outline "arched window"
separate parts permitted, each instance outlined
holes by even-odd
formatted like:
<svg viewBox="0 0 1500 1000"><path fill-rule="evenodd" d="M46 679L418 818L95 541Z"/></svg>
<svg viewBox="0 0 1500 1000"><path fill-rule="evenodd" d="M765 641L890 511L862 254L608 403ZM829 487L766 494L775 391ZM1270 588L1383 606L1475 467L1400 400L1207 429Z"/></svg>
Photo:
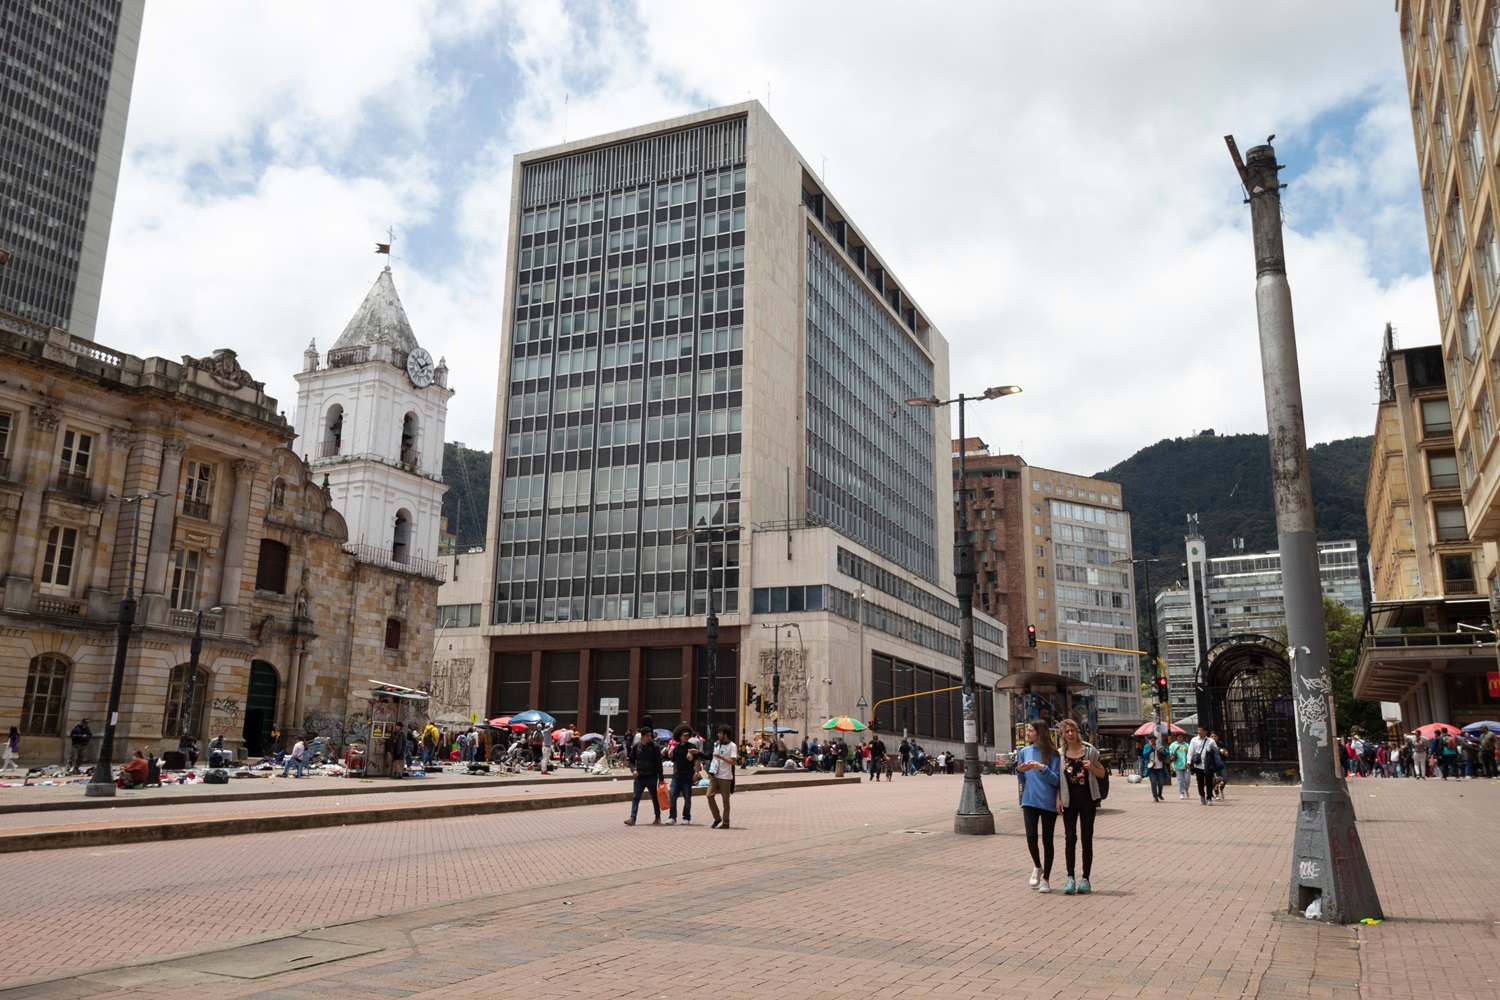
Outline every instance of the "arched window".
<svg viewBox="0 0 1500 1000"><path fill-rule="evenodd" d="M331 457L341 454L342 443L343 409L341 405L335 404L328 409L325 419L323 439L320 445L318 457Z"/></svg>
<svg viewBox="0 0 1500 1000"><path fill-rule="evenodd" d="M404 416L401 435L400 448L400 463L415 469L421 465L421 457L418 449L419 437L419 425L417 413L408 411Z"/></svg>
<svg viewBox="0 0 1500 1000"><path fill-rule="evenodd" d="M182 722L190 664L184 663L173 668L169 677L161 734L163 738L176 738L182 733ZM202 740L203 732L204 707L207 701L209 677L208 671L200 666L197 671L193 694L190 725L188 735L195 739Z"/></svg>
<svg viewBox="0 0 1500 1000"><path fill-rule="evenodd" d="M406 563L410 555L410 547L412 531L411 514L404 508L397 512L395 520L392 543L392 557L395 562Z"/></svg>
<svg viewBox="0 0 1500 1000"><path fill-rule="evenodd" d="M21 732L31 735L61 735L71 663L64 657L51 652L33 658L30 662L19 727Z"/></svg>

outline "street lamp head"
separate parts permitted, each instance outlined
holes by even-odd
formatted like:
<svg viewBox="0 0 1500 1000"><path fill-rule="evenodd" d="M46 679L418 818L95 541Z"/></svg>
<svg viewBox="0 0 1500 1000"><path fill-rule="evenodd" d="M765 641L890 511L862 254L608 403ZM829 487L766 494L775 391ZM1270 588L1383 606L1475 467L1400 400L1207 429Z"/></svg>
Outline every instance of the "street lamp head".
<svg viewBox="0 0 1500 1000"><path fill-rule="evenodd" d="M992 399L1022 392L1022 387L1015 385L1008 385L1006 386L994 386L986 389L983 394L983 398Z"/></svg>
<svg viewBox="0 0 1500 1000"><path fill-rule="evenodd" d="M936 407L942 405L943 401L934 395L923 397L912 397L905 400L906 405L917 407Z"/></svg>

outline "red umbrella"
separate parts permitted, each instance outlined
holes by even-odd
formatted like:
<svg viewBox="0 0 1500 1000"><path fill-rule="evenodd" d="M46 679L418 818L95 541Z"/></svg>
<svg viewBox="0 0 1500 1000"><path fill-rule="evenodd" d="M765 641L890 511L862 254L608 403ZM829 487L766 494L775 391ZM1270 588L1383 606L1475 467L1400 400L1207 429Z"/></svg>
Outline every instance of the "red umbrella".
<svg viewBox="0 0 1500 1000"><path fill-rule="evenodd" d="M1430 738L1437 733L1452 734L1456 735L1460 733L1460 729L1450 724L1440 723L1430 723L1420 727L1415 730L1416 734L1425 738Z"/></svg>
<svg viewBox="0 0 1500 1000"><path fill-rule="evenodd" d="M1144 724L1135 731L1134 735L1138 737L1153 735L1154 731L1154 724L1149 722ZM1186 731L1174 724L1170 724L1168 732L1172 734L1185 735Z"/></svg>

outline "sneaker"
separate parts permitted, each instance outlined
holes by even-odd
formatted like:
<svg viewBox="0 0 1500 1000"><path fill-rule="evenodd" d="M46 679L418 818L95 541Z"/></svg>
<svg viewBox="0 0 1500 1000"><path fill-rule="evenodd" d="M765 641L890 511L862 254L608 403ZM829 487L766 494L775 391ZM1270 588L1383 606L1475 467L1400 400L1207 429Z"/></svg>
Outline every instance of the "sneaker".
<svg viewBox="0 0 1500 1000"><path fill-rule="evenodd" d="M1071 895L1077 891L1077 886L1073 876L1068 876L1065 881L1063 888L1063 893Z"/></svg>
<svg viewBox="0 0 1500 1000"><path fill-rule="evenodd" d="M1078 882L1077 890L1078 894L1087 894L1091 893L1091 887L1090 880L1085 877Z"/></svg>
<svg viewBox="0 0 1500 1000"><path fill-rule="evenodd" d="M623 821L624 825L631 826L636 824L635 818L628 818Z"/></svg>
<svg viewBox="0 0 1500 1000"><path fill-rule="evenodd" d="M678 821L674 818L670 818L665 821L665 825L676 825Z"/></svg>
<svg viewBox="0 0 1500 1000"><path fill-rule="evenodd" d="M1052 891L1048 881L1046 878L1041 878L1037 888L1038 893L1049 893Z"/></svg>
<svg viewBox="0 0 1500 1000"><path fill-rule="evenodd" d="M692 822L690 818L685 817L680 821L684 825L691 825Z"/></svg>
<svg viewBox="0 0 1500 1000"><path fill-rule="evenodd" d="M715 819L712 824L712 828L719 828L722 824L722 820Z"/></svg>
<svg viewBox="0 0 1500 1000"><path fill-rule="evenodd" d="M722 822L720 829L730 829L730 824L727 819Z"/></svg>
<svg viewBox="0 0 1500 1000"><path fill-rule="evenodd" d="M1031 872L1028 882L1030 887L1035 888L1038 886L1041 876L1041 869L1038 867L1034 867Z"/></svg>

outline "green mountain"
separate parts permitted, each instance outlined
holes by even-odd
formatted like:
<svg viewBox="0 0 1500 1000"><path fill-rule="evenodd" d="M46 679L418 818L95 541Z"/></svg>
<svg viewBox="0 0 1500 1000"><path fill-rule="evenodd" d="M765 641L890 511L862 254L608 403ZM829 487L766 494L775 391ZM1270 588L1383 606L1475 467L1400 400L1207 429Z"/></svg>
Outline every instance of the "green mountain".
<svg viewBox="0 0 1500 1000"><path fill-rule="evenodd" d="M469 449L455 442L445 443L443 473L449 488L443 499L441 513L447 520L449 533L456 535L458 551L485 544L492 456L491 452Z"/></svg>
<svg viewBox="0 0 1500 1000"><path fill-rule="evenodd" d="M1243 539L1244 552L1273 551L1277 545L1267 436L1254 434L1219 436L1207 430L1198 436L1162 440L1097 475L1121 484L1124 505L1131 515L1135 556L1161 558L1160 576L1153 565L1152 584L1159 587L1179 577L1188 515L1196 514L1210 556L1232 555L1235 539ZM1317 531L1319 540L1356 539L1362 553L1368 550L1364 503L1372 437L1367 436L1314 445L1308 452Z"/></svg>

